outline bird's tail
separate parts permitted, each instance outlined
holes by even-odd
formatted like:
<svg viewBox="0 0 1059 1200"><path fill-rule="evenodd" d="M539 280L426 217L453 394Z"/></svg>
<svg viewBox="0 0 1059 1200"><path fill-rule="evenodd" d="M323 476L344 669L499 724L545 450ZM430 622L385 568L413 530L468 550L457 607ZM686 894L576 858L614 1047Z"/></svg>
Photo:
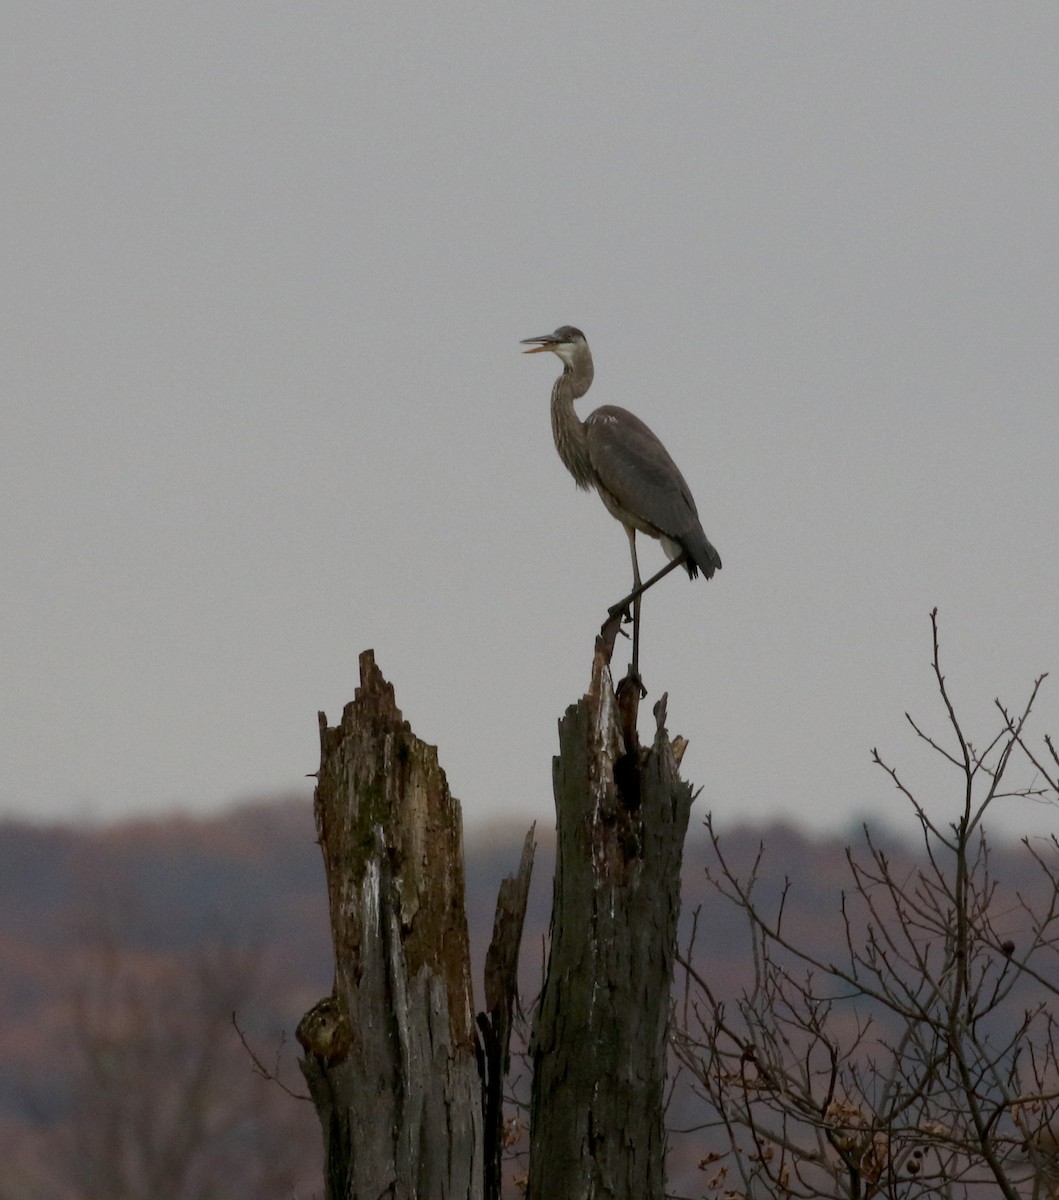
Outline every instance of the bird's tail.
<svg viewBox="0 0 1059 1200"><path fill-rule="evenodd" d="M694 579L700 570L706 580L710 579L723 565L718 552L708 539L700 526L699 526L681 541L687 556L686 565L690 577Z"/></svg>

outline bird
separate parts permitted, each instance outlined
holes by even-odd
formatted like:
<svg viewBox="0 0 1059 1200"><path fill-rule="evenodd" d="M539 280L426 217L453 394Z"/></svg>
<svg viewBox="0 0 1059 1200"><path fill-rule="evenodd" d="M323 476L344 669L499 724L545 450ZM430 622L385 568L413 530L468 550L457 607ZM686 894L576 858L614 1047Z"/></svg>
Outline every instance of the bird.
<svg viewBox="0 0 1059 1200"><path fill-rule="evenodd" d="M565 324L549 334L525 339L520 344L532 347L523 353L553 352L561 361L564 369L553 385L551 400L552 433L559 456L580 489L595 488L607 510L623 525L628 536L633 566L634 590L610 609L611 616L633 606L633 636L632 673L638 678L640 600L642 593L675 567L684 565L691 579L700 573L708 580L722 567L721 557L704 532L693 497L685 479L661 441L641 419L624 408L608 405L597 408L582 422L573 404L587 392L594 378L593 358L583 331ZM671 562L644 584L640 579L636 546L637 531L658 539Z"/></svg>

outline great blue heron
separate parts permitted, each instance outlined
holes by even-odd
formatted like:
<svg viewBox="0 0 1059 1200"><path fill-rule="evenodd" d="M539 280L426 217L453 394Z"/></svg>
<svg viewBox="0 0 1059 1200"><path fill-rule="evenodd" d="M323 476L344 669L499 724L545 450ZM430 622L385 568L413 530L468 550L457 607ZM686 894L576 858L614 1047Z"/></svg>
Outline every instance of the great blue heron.
<svg viewBox="0 0 1059 1200"><path fill-rule="evenodd" d="M613 614L633 606L633 673L638 675L639 621L641 593L675 567L683 563L692 579L701 571L707 580L722 566L720 556L704 533L690 489L664 446L642 420L623 408L608 405L595 409L583 423L575 413L574 402L586 393L594 378L593 360L584 333L571 326L562 326L550 334L523 340L532 347L524 353L554 352L563 363L563 371L553 386L551 401L552 428L557 452L580 488L595 487L608 511L622 524L628 535L632 559L634 583L632 592L609 611ZM635 540L637 530L658 539L671 562L643 585L640 580Z"/></svg>

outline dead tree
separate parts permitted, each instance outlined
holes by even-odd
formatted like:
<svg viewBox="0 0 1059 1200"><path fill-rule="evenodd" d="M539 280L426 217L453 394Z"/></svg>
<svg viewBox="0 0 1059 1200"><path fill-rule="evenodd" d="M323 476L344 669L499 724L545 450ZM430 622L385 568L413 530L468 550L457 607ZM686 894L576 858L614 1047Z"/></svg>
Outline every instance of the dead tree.
<svg viewBox="0 0 1059 1200"><path fill-rule="evenodd" d="M314 811L326 869L335 960L334 991L306 1014L298 1028L304 1072L324 1132L326 1200L480 1200L499 1200L503 1135L503 1087L516 994L517 962L533 855L532 830L517 875L503 884L486 968L486 1013L480 1014L476 1065L459 806L450 795L434 749L415 739L394 703L393 692L367 651L360 659L361 685L335 729L320 715L322 749ZM656 706L657 732L650 750L639 747L635 731L639 684L627 679L616 694L608 667L617 621L597 643L590 690L561 722L554 778L559 830L550 962L535 1029L529 1190L532 1198L607 1196L616 1200L661 1200L664 1194L663 1097L682 849L693 794L677 773L684 741L670 742L664 730L665 701Z"/></svg>
<svg viewBox="0 0 1059 1200"><path fill-rule="evenodd" d="M649 750L639 747L635 730L640 681L627 678L615 693L608 666L613 632L598 642L589 691L560 722L560 753L552 766L558 830L549 965L534 1032L529 1200L552 1200L556 1197L606 1197L610 1200L661 1200L664 1195L664 1093L674 948L679 910L682 851L693 795L677 772L685 741L670 742L665 729L665 697L655 706L656 734Z"/></svg>
<svg viewBox="0 0 1059 1200"><path fill-rule="evenodd" d="M335 960L334 992L307 1012L296 1031L305 1055L301 1063L324 1132L326 1200L401 1200L412 1197L481 1200L483 1181L483 1120L475 1041L469 948L465 908L461 813L449 790L434 748L416 739L395 704L393 692L368 651L360 656L361 684L337 727L330 728L320 713L321 757L314 804L318 834L326 869Z"/></svg>

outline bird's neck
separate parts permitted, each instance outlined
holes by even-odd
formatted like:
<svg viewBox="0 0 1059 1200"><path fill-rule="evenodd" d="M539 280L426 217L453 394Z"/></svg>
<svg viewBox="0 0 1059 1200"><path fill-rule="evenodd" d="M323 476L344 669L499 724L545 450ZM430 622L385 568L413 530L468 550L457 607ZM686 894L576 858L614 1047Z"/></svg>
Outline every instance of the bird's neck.
<svg viewBox="0 0 1059 1200"><path fill-rule="evenodd" d="M593 368L590 360L587 366L576 371L567 366L553 386L551 402L551 415L554 441L560 457L580 488L589 488L594 480L589 454L587 436L584 424L578 417L574 408L574 401L585 394L592 382Z"/></svg>

